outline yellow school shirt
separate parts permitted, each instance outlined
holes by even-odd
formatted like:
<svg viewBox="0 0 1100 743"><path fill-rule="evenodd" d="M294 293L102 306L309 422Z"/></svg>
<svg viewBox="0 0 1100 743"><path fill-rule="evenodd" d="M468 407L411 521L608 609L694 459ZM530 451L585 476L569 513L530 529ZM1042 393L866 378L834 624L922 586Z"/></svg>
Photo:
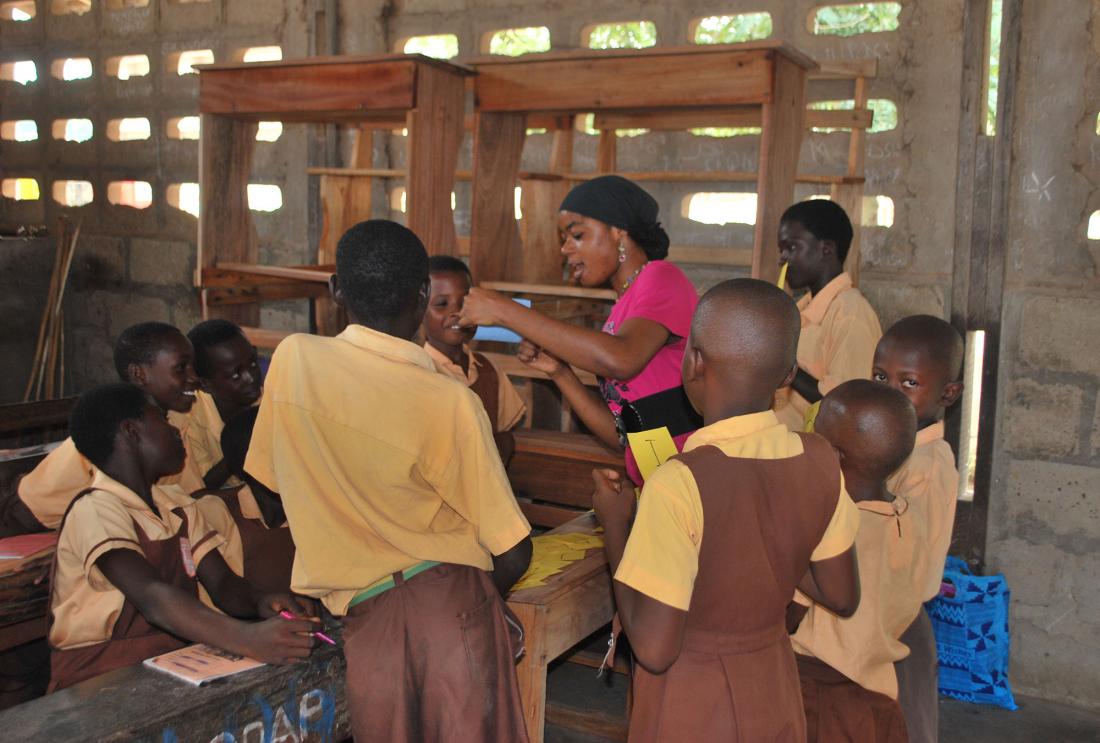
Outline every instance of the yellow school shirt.
<svg viewBox="0 0 1100 743"><path fill-rule="evenodd" d="M437 371L430 357L419 345L355 324L334 338L295 333L281 342L273 356L245 467L251 475L281 495L296 548L292 589L321 599L333 614L344 615L351 599L363 589L397 571L428 560L492 569L491 557L506 552L529 534L530 528L513 495L493 440L492 430L479 398L464 385Z"/></svg>
<svg viewBox="0 0 1100 743"><path fill-rule="evenodd" d="M800 602L811 606L791 640L796 653L816 657L864 688L897 699L898 687L894 663L908 656L910 650L899 639L916 617L923 603L921 595L923 577L919 555L924 550L925 536L922 523L915 519L905 498L897 496L893 502L864 501L857 504L860 516L859 528L855 543L859 562L861 600L856 612L850 618L842 618L800 596Z"/></svg>
<svg viewBox="0 0 1100 743"><path fill-rule="evenodd" d="M196 399L191 411L177 424L187 443L189 455L193 460L193 467L200 476L205 476L213 466L222 461L223 457L220 438L225 425L218 410L213 396L200 390L195 393ZM239 484L239 480L231 477L232 485Z"/></svg>
<svg viewBox="0 0 1100 743"><path fill-rule="evenodd" d="M41 524L49 529L57 529L67 508L77 494L90 486L96 471L95 466L79 452L70 436L52 451L29 473L22 477L18 484L18 496ZM163 478L157 485L173 485L186 494L204 487L201 477L190 464L189 453L183 469L179 474Z"/></svg>
<svg viewBox="0 0 1100 743"><path fill-rule="evenodd" d="M515 427L522 419L526 410L526 406L515 387L507 375L494 365L498 379L498 396L497 421L493 422L497 431L508 431ZM461 366L453 363L442 353L429 343L425 343L424 348L435 364L438 370L471 387L475 384L479 377L479 365L468 346L464 346L464 350L468 357L468 372L463 372ZM493 362L486 357L491 366Z"/></svg>
<svg viewBox="0 0 1100 743"><path fill-rule="evenodd" d="M117 549L129 549L142 554L136 530L140 528L147 539L158 541L173 537L181 523L181 518L171 511L175 504L163 502L156 488L153 492L156 509L151 509L137 494L96 469L89 486L95 489L74 504L59 535L51 599L54 620L49 633L49 644L58 649L77 648L105 641L110 637L125 600L124 594L106 579L95 563L101 555ZM221 545L222 539L193 504L183 505L188 521L187 535L196 567L213 550Z"/></svg>
<svg viewBox="0 0 1100 743"><path fill-rule="evenodd" d="M689 610L704 528L702 503L698 488L689 468L676 459L660 466L646 482L639 501L638 512L615 579L654 599L678 609ZM733 417L699 429L686 440L684 453L706 445L717 446L726 456L770 460L796 457L804 452L801 438L779 422L772 410L749 415ZM841 491L834 514L811 559L821 561L841 554L853 544L859 522L859 512L845 491L841 475Z"/></svg>
<svg viewBox="0 0 1100 743"><path fill-rule="evenodd" d="M922 521L928 547L918 553L924 571L922 599L927 601L939 594L945 560L950 546L958 494L959 477L953 452L944 438L944 423L939 422L918 431L914 450L903 466L888 479L887 486L891 492L908 500L914 517Z"/></svg>
<svg viewBox="0 0 1100 743"><path fill-rule="evenodd" d="M846 380L870 378L875 348L883 333L877 315L859 290L853 286L850 274L842 273L831 281L816 295L805 294L798 302L801 319L801 331L797 352L798 365L816 379L822 396ZM776 392L775 410L780 420L793 431L802 431L807 410L810 404L790 387Z"/></svg>

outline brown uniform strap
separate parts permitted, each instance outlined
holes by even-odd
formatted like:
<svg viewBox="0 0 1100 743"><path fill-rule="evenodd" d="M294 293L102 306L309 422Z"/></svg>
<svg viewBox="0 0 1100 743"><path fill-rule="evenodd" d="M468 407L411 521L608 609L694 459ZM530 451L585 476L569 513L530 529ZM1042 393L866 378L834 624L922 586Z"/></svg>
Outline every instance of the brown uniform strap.
<svg viewBox="0 0 1100 743"><path fill-rule="evenodd" d="M52 627L54 619L52 610L56 583L55 579L60 549L60 541L55 549L49 576L49 601L47 615L47 637ZM76 502L86 495L94 491L96 488L85 488L78 493L69 504L58 527L58 533L59 537L71 510Z"/></svg>
<svg viewBox="0 0 1100 743"><path fill-rule="evenodd" d="M499 386L500 382L498 372L484 355L474 352L473 359L478 365L478 378L470 387L480 398L489 418L493 431L498 433L499 427L498 413L499 403Z"/></svg>

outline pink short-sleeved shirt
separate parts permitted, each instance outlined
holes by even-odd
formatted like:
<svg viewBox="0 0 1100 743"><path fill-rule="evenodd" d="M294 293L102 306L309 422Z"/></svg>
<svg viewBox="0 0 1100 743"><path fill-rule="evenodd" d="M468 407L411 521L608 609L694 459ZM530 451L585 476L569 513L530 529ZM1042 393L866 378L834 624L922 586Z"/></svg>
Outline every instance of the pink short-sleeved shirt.
<svg viewBox="0 0 1100 743"><path fill-rule="evenodd" d="M628 380L600 379L600 391L612 413L619 414L625 401L636 400L682 385L681 366L692 319L698 300L695 288L678 267L661 259L647 264L630 287L617 301L603 327L603 331L614 336L626 321L635 318L643 318L660 324L670 332L669 342L661 348L640 373ZM641 478L629 448L625 456L628 473L635 482L640 483ZM679 451L691 432L674 438Z"/></svg>

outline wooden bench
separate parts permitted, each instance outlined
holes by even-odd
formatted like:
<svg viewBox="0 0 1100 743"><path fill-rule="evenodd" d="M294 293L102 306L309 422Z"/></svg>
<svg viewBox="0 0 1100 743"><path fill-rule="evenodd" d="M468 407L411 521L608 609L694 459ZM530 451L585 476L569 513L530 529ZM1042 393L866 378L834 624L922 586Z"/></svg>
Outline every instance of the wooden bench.
<svg viewBox="0 0 1100 743"><path fill-rule="evenodd" d="M515 439L515 453L508 467L508 475L522 509L530 522L537 526L556 527L570 521L591 508L591 497L593 489L592 470L599 467L607 467L623 471L623 454L611 450L594 437L586 434L530 429L518 429L513 432Z"/></svg>

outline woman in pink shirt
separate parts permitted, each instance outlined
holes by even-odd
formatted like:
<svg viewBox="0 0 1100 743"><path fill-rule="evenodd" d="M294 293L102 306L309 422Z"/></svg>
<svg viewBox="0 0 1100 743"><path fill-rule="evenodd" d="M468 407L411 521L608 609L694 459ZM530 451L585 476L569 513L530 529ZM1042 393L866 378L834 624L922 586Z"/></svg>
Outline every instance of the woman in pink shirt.
<svg viewBox="0 0 1100 743"><path fill-rule="evenodd" d="M564 255L573 281L584 287L609 287L620 295L601 332L569 324L520 305L495 292L474 288L466 298L462 314L462 325L502 325L524 337L518 356L522 361L549 375L589 430L609 445L624 448L628 473L639 485L642 479L626 442L625 433L667 426L680 450L686 437L702 423L682 391L680 367L697 299L695 288L679 268L666 261L670 240L658 221L658 203L636 184L620 176L604 176L582 183L570 191L560 207L558 222ZM569 365L597 374L601 382L598 395L584 386Z"/></svg>

